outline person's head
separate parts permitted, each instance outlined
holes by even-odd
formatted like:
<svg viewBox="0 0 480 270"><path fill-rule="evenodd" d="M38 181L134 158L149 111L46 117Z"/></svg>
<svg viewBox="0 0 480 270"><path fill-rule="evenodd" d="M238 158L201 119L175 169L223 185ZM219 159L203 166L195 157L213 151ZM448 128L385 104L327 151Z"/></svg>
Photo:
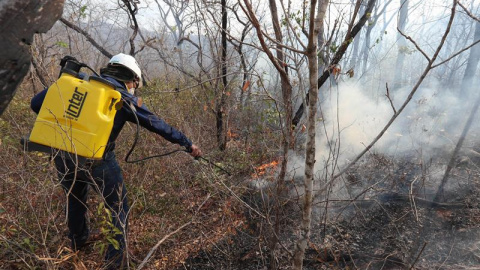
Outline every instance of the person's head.
<svg viewBox="0 0 480 270"><path fill-rule="evenodd" d="M141 87L142 79L141 70L137 62L134 57L121 53L113 56L108 63L107 67L101 69L101 74L107 76L111 77L126 84L129 91L133 94L134 89Z"/></svg>

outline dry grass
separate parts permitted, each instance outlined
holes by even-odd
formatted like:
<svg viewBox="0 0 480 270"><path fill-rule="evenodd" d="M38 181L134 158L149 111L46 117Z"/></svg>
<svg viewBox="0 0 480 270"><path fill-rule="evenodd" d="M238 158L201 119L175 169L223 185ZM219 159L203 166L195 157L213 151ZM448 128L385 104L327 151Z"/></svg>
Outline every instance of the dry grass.
<svg viewBox="0 0 480 270"><path fill-rule="evenodd" d="M235 228L243 226L244 222L238 202L230 193L239 182L222 174L207 164L195 161L185 153L177 153L170 156L136 164L126 164L123 160L133 141L135 125L131 124L125 127L117 142L117 156L123 169L131 206L128 242L131 266L138 265L159 240L187 222L192 222L182 230L165 240L155 252L144 269L170 269L179 265L198 250L210 247L220 239L235 232ZM106 241L102 239L75 254L69 247L64 210L65 196L58 182L53 164L47 154L32 152L24 152L19 143L20 136L28 133L36 116L29 110L29 100L33 94L26 83L18 92L14 100L0 120L0 269L101 269L102 255L99 247ZM144 102L170 124L185 132L194 142L202 147L206 157L222 166L228 167L236 176L249 175L254 165L249 162L264 159L265 155L257 145L230 141L228 151L220 153L216 150L212 114L204 111L202 106L198 106L199 97L194 95L164 95L160 97L156 94L145 91ZM132 159L166 152L176 148L159 137L142 129L140 142L134 152ZM90 192L89 207L91 229L96 230L100 225L96 212L100 199L98 195ZM224 181L232 190L227 190L219 181Z"/></svg>

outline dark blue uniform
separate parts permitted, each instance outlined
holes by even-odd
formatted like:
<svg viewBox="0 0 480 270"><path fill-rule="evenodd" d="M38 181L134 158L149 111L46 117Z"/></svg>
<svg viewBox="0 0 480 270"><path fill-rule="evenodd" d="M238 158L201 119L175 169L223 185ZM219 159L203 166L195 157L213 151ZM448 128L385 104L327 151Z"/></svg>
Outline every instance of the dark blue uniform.
<svg viewBox="0 0 480 270"><path fill-rule="evenodd" d="M193 143L182 133L172 127L156 116L144 105L138 106L138 98L127 92L124 84L110 77L102 77L115 85L122 95L123 100L133 105L135 109L125 104L116 114L113 127L103 160L87 165L78 167L73 160L65 156L66 154L61 152L54 159L60 181L67 194L68 204L68 218L69 236L72 241L72 247L76 249L84 245L88 238L89 232L88 225L86 221L88 185L92 187L103 196L105 204L112 213L112 222L122 233L114 236L119 245L119 250L112 243L108 247L105 260L112 264L112 268L116 268L122 263L125 245L125 232L127 232L127 217L129 209L126 194L126 189L121 170L115 157L114 151L116 138L127 121L136 123L136 115L140 125L150 131L158 134L169 141L183 146L189 149ZM32 110L38 113L48 90L46 89L34 96L31 102Z"/></svg>

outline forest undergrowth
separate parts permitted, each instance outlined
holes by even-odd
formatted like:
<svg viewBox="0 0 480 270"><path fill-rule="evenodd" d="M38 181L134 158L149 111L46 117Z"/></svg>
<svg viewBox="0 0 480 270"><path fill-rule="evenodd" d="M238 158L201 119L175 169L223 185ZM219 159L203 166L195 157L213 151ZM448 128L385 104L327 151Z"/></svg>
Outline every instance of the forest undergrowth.
<svg viewBox="0 0 480 270"><path fill-rule="evenodd" d="M142 96L146 105L167 122L185 133L197 144L201 146L205 157L211 162L228 170L233 176L229 176L203 160L195 160L182 151L168 156L132 164L123 161L133 142L136 126L132 124L128 125L117 140L116 154L122 168L127 187L130 207L128 238L129 262L133 270L146 259L145 269L172 269L200 250L210 247L225 236L234 234L237 229L246 226L240 201L235 196L244 192L244 182L254 170L254 167L271 159L276 153L266 148L276 143L270 138L271 143L254 144L260 140L252 137L248 143L237 140L233 125L227 151L216 151L214 132L207 124L213 122L211 114L192 104L197 97L193 95L162 95L159 99L157 94L149 92L155 85L143 90ZM34 92L26 84L18 92L14 100L0 120L0 269L101 269L103 254L110 237L100 233L92 244L77 253L70 249L65 213L65 197L49 154L37 152L25 152L20 143L21 136L28 134L36 117L29 107L29 101ZM158 136L141 129L139 142L130 159L135 159L164 153L180 148L167 142ZM108 219L100 197L94 192L89 192L89 217L92 231L100 231L108 226ZM252 136L275 136L264 132L252 132ZM151 250L154 254L147 259L147 255ZM160 242L159 248L153 248Z"/></svg>
<svg viewBox="0 0 480 270"><path fill-rule="evenodd" d="M347 189L348 197L340 198L332 193L329 199L317 197L315 201L314 220L304 263L304 269L477 269L480 262L480 251L477 240L480 233L480 172L478 168L479 156L471 149L477 149L478 145L461 152L440 200L433 199L438 195L439 182L445 171L448 154L442 151L435 157L426 162L412 156L393 158L379 154L371 154L358 164L350 169L343 180L340 189ZM267 261L268 248L265 243L265 228L268 226L262 218L251 212L247 216L248 229L238 229L237 234L231 235L213 248L205 249L187 261L186 267L182 266L175 269L263 269ZM294 246L297 236L295 232L297 222L301 217L299 205L292 197L292 203L286 208L280 237L282 243L277 258L280 263L279 269L291 269L289 252Z"/></svg>
<svg viewBox="0 0 480 270"><path fill-rule="evenodd" d="M194 106L200 97L193 95L164 94L160 97L148 87L142 94L145 103L169 123L183 131L203 149L205 158L229 171L230 176L202 160L194 160L183 152L134 164L125 163L123 159L131 147L135 132L135 124L126 127L117 141L117 156L123 169L130 205L128 239L129 266L133 269L205 269L265 269L269 263L269 241L273 233L272 229L274 191L269 188L275 176L279 135L252 116L244 118L243 122L232 122L226 151L216 151L214 131L208 124L213 122L213 116L200 107ZM480 263L480 250L478 244L480 213L480 146L470 140L457 158L441 202L433 202L450 154L441 149L428 160L411 155L393 157L377 153L370 153L341 177L337 184L329 189L328 196L318 196L315 201L312 231L306 254L304 269L432 269L472 269ZM73 252L68 241L65 213L65 198L49 154L24 151L18 140L28 133L36 117L29 107L29 101L34 92L24 85L0 120L0 269L102 269L102 258L110 239L108 234L99 233L91 244L81 251ZM279 225L279 247L275 255L280 269L290 269L291 252L296 241L301 199L293 191L300 186L301 176L287 180L292 192L276 217ZM132 159L168 152L177 148L157 136L142 131ZM92 231L103 232L109 226L108 215L99 196L90 191L88 214ZM261 180L268 183L261 188L254 183Z"/></svg>

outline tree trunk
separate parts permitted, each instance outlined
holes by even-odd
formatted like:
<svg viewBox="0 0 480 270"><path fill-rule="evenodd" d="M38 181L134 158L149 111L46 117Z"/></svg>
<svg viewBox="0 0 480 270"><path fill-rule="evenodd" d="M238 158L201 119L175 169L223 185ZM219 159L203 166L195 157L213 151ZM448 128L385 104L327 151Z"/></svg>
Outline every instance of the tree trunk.
<svg viewBox="0 0 480 270"><path fill-rule="evenodd" d="M31 56L29 52L29 47L32 42L32 38L35 33L43 33L49 30L62 14L63 10L64 0L1 0L0 9L0 48L3 48L0 52L0 115L1 115L13 97L17 87L29 70L31 60Z"/></svg>
<svg viewBox="0 0 480 270"><path fill-rule="evenodd" d="M254 12L250 1L244 0L245 6L249 19L256 31L262 49L278 72L281 80L281 86L283 102L284 117L280 119L283 124L283 143L282 141L283 149L282 160L279 173L276 184L276 196L274 201L273 210L276 220L272 221L274 225L274 232L268 241L268 245L270 250L269 260L270 264L269 269L277 269L276 260L276 249L278 242L277 236L280 230L280 221L282 202L280 201L285 190L285 181L288 159L288 152L293 142L293 130L291 125L292 121L292 104L291 100L292 94L292 85L289 78L287 66L285 60L283 48L280 44L282 44L282 34L275 0L270 0L269 4L275 36L277 44L276 51L276 57L272 54L271 49L266 43L262 31L260 24Z"/></svg>
<svg viewBox="0 0 480 270"><path fill-rule="evenodd" d="M240 93L239 107L241 112L243 112L243 109L246 104L245 97L245 92L249 91L250 87L249 86L250 82L249 81L249 77L246 59L245 60L245 55L243 51L243 45L248 32L249 32L250 28L249 24L244 24L244 26L238 47L237 46L237 51L239 55L240 59L240 68L243 75L241 88Z"/></svg>
<svg viewBox="0 0 480 270"><path fill-rule="evenodd" d="M219 100L217 101L216 112L217 142L220 150L226 150L226 139L224 117L224 109L226 100L227 84L228 86L227 75L227 21L226 0L221 0L222 10L222 22L221 45L221 65L222 83L222 87Z"/></svg>
<svg viewBox="0 0 480 270"><path fill-rule="evenodd" d="M397 43L398 53L395 66L395 70L394 89L399 89L402 85L403 77L403 69L405 57L405 52L407 44L406 39L398 32L398 39ZM406 23L408 16L408 8L409 0L400 0L400 7L398 23L397 27L399 31L405 32Z"/></svg>
<svg viewBox="0 0 480 270"><path fill-rule="evenodd" d="M309 34L307 52L309 71L309 82L310 86L308 106L307 123L307 139L306 152L305 175L304 184L305 188L303 200L302 219L300 229L300 235L294 251L293 264L293 269L300 270L303 268L303 261L310 234L312 209L313 180L316 148L315 143L315 139L316 133L315 129L317 108L318 90L318 78L317 43L317 39L320 29L323 29L323 23L325 15L329 2L328 0L320 0L318 3L318 14L315 18L315 11L316 1L312 0L310 8L310 17Z"/></svg>
<svg viewBox="0 0 480 270"><path fill-rule="evenodd" d="M479 85L477 84L473 84L473 80L476 78L475 76L479 61L480 61L480 44L477 44L470 49L470 54L468 59L466 68L463 79L462 84L461 90L462 96L469 93L470 88L474 85ZM480 40L480 22L476 22L474 37L473 42Z"/></svg>
<svg viewBox="0 0 480 270"><path fill-rule="evenodd" d="M366 29L364 45L360 54L362 63L362 68L360 68L355 71L360 71L360 69L362 73L365 73L367 69L369 53L370 48L371 44L371 33L377 22L381 14L385 13L385 9L388 4L391 0L384 4L385 5L383 10L379 12L379 7L378 5L375 9L375 15L370 17L368 20L367 31Z"/></svg>
<svg viewBox="0 0 480 270"><path fill-rule="evenodd" d="M357 64L359 59L360 43L360 36L359 36L353 40L353 49L351 58L348 66L347 69L354 68ZM364 15L365 11L365 7L366 6L362 5L360 7L359 13L363 15Z"/></svg>
<svg viewBox="0 0 480 270"><path fill-rule="evenodd" d="M277 183L276 198L274 206L274 211L276 219L274 225L274 231L275 231L270 240L270 256L269 260L270 264L270 269L273 270L278 268L276 264L276 252L278 241L277 235L279 235L280 230L279 223L281 212L281 204L280 199L284 189L284 184L288 162L288 152L293 144L293 134L290 125L292 117L292 104L291 100L292 96L292 88L288 74L288 69L285 63L285 58L283 48L279 45L276 46L276 56L280 66L283 66L283 76L280 76L281 82L282 99L284 104L285 124L283 128L283 156ZM278 12L275 0L269 0L269 6L272 16L272 20L276 41L281 45L283 41L283 37L280 26Z"/></svg>
<svg viewBox="0 0 480 270"><path fill-rule="evenodd" d="M371 42L371 32L373 28L375 23L373 22L371 26L369 23L365 36L364 46L361 54L362 56L362 72L365 73L367 69L368 59L369 55L369 51Z"/></svg>

